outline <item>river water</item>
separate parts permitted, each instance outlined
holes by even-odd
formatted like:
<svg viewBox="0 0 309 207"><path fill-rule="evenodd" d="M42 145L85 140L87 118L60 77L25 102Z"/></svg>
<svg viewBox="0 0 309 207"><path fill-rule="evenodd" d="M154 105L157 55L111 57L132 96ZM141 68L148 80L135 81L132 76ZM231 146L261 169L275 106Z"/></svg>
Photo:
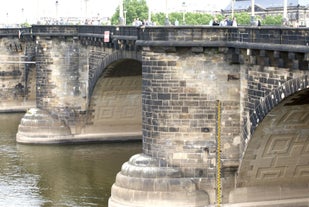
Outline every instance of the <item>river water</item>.
<svg viewBox="0 0 309 207"><path fill-rule="evenodd" d="M115 180L117 174L120 170L122 164L127 161L133 155L142 152L141 142L129 143L100 143L68 145L29 145L17 144L15 140L18 125L23 114L0 114L0 207L28 207L70 206L74 207L99 206L106 207L110 195L111 187Z"/></svg>

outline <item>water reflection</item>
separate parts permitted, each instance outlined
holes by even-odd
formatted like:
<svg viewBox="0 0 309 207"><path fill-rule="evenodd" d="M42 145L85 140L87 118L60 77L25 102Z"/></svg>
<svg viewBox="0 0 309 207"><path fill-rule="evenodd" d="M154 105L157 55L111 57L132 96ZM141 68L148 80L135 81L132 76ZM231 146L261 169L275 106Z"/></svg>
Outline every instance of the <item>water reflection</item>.
<svg viewBox="0 0 309 207"><path fill-rule="evenodd" d="M87 206L107 206L107 201L110 196L111 187L122 164L126 161L134 154L141 152L141 143L114 143L79 145L24 145L16 144L15 139L18 124L22 115L18 114L1 114L0 120L0 206Z"/></svg>

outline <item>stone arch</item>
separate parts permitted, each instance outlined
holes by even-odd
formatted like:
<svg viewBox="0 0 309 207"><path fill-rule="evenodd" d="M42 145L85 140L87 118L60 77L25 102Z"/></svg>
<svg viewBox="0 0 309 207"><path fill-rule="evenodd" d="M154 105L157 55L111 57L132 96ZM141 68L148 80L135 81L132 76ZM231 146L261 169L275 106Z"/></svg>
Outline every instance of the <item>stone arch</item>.
<svg viewBox="0 0 309 207"><path fill-rule="evenodd" d="M141 61L141 55L140 53L135 51L131 51L117 50L118 51L114 51L110 54L104 57L101 61L98 67L94 70L90 70L89 73L89 86L88 90L89 98L90 99L93 92L95 86L98 80L107 67L111 64L122 59L131 59L139 61Z"/></svg>
<svg viewBox="0 0 309 207"><path fill-rule="evenodd" d="M309 83L308 76L306 75L301 77L289 80L282 85L272 91L265 97L261 98L260 102L256 105L255 109L251 115L250 113L250 120L244 125L243 129L244 139L250 138L250 137L254 132L256 128L266 115L271 110L283 100L287 97L299 91L309 87ZM247 144L249 140L246 140Z"/></svg>
<svg viewBox="0 0 309 207"><path fill-rule="evenodd" d="M290 185L301 185L309 182L309 88L309 83L308 76L306 75L286 82L282 85L274 90L259 103L250 117L250 121L245 126L245 132L250 131L246 140L240 165L238 170L237 187L267 186L271 185L275 186ZM249 123L251 127L247 131Z"/></svg>
<svg viewBox="0 0 309 207"><path fill-rule="evenodd" d="M92 80L92 84L95 83L91 89L89 100L87 123L82 133L91 134L111 140L128 139L140 139L141 137L142 120L141 116L142 110L141 102L142 90L142 74L141 63L138 59L136 53L116 52L103 60L100 68L97 69L94 76L91 76Z"/></svg>

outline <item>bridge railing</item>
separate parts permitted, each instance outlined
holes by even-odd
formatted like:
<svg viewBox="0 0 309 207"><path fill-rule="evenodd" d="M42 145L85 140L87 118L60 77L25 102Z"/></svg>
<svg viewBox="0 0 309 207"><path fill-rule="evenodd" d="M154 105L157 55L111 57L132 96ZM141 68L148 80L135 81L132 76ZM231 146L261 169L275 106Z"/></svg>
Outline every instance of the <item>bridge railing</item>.
<svg viewBox="0 0 309 207"><path fill-rule="evenodd" d="M202 26L172 26L170 27L147 27L144 29L139 29L138 40L153 41L220 41L236 41L240 42L263 43L279 44L300 45L309 45L309 28L300 28L278 27L224 27Z"/></svg>
<svg viewBox="0 0 309 207"><path fill-rule="evenodd" d="M14 36L12 37L16 36L16 37L20 35L21 32L24 32L29 33L31 30L31 28L1 28L0 31L0 37L5 37L3 36L9 37L9 36L11 37Z"/></svg>
<svg viewBox="0 0 309 207"><path fill-rule="evenodd" d="M230 34L234 34L234 41L241 41L245 42L262 43L282 44L295 45L308 45L309 43L309 28L289 28L281 27L277 28L273 27L241 27L236 30L231 29Z"/></svg>
<svg viewBox="0 0 309 207"><path fill-rule="evenodd" d="M30 28L9 28L0 29L0 36L16 36L21 30L24 34L35 35L51 35L55 36L59 35L66 36L92 36L102 38L104 38L104 32L109 31L112 37L119 39L123 39L147 41L165 41L198 42L210 42L208 41L227 42L231 41L234 42L265 43L295 45L309 45L309 28L272 27L224 27L202 26L165 26L145 27L143 28L131 26L105 26L83 25L34 25Z"/></svg>
<svg viewBox="0 0 309 207"><path fill-rule="evenodd" d="M79 27L74 25L37 25L33 25L31 28L31 32L32 34L43 35L41 34L50 35L78 35Z"/></svg>
<svg viewBox="0 0 309 207"><path fill-rule="evenodd" d="M109 31L111 35L116 35L125 37L126 36L137 36L138 30L137 28L132 26L133 27L125 26L127 27L108 26L104 26L84 25L33 25L31 28L32 34L34 35L38 34L43 35L54 35L75 36L89 36L104 37L104 35L105 31Z"/></svg>

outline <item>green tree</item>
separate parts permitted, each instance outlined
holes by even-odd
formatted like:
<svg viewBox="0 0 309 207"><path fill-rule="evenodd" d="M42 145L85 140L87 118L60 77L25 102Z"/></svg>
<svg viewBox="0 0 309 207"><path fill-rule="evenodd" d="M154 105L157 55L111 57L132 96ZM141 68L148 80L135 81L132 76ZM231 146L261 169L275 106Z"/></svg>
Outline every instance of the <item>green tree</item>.
<svg viewBox="0 0 309 207"><path fill-rule="evenodd" d="M235 13L236 20L238 25L250 25L251 23L251 15L247 12L243 12L239 13Z"/></svg>
<svg viewBox="0 0 309 207"><path fill-rule="evenodd" d="M178 20L180 25L208 25L212 18L213 18L212 15L208 14L200 13L196 13L188 12L184 13L180 12L171 12L173 13L169 13L169 20L171 24L175 24L174 23L176 19ZM162 13L156 13L152 15L152 20L154 23L155 21L157 25L164 25L165 23L165 14L161 12Z"/></svg>
<svg viewBox="0 0 309 207"><path fill-rule="evenodd" d="M213 18L213 16L209 14L199 13L187 13L186 16L185 20L187 25L209 25L210 22Z"/></svg>
<svg viewBox="0 0 309 207"><path fill-rule="evenodd" d="M157 25L164 25L165 23L165 14L162 12L158 13L152 14L152 22L156 24Z"/></svg>
<svg viewBox="0 0 309 207"><path fill-rule="evenodd" d="M278 25L276 26L282 25L283 16L281 15L267 15L262 21L262 25Z"/></svg>
<svg viewBox="0 0 309 207"><path fill-rule="evenodd" d="M175 24L175 20L179 20L179 25L209 25L209 22L215 17L205 13L198 13L188 12L184 13L180 12L173 12L168 14L169 20L171 24ZM126 21L127 25L131 25L135 18L139 18L141 20L148 19L148 11L149 9L147 5L146 0L124 0L123 4L124 10L126 13ZM282 15L278 15L274 16L270 15L266 15L264 19L260 17L255 17L262 19L262 25L282 25ZM235 13L234 17L235 16L237 20L238 25L242 25L246 26L251 24L251 17L250 13L246 12L241 12L239 13ZM154 13L151 18L153 22L157 25L165 25L165 13L161 12L159 13ZM119 6L111 19L112 24L115 25L119 24ZM224 19L224 15L220 14L214 16L220 21Z"/></svg>
<svg viewBox="0 0 309 207"><path fill-rule="evenodd" d="M25 27L31 27L31 25L27 22L25 22L19 25L24 28Z"/></svg>
<svg viewBox="0 0 309 207"><path fill-rule="evenodd" d="M146 0L124 0L123 3L123 10L126 11L126 21L127 25L131 25L135 18L139 18L141 20L147 19L148 17L148 11L149 9L147 5ZM115 25L119 24L120 13L120 9L119 6L118 6L115 13L114 14L111 19L112 24Z"/></svg>
<svg viewBox="0 0 309 207"><path fill-rule="evenodd" d="M173 12L169 14L169 20L171 24L175 24L176 19L178 22L179 20L179 25L183 25L184 24L183 21L183 14L178 12ZM164 18L165 20L165 15Z"/></svg>

